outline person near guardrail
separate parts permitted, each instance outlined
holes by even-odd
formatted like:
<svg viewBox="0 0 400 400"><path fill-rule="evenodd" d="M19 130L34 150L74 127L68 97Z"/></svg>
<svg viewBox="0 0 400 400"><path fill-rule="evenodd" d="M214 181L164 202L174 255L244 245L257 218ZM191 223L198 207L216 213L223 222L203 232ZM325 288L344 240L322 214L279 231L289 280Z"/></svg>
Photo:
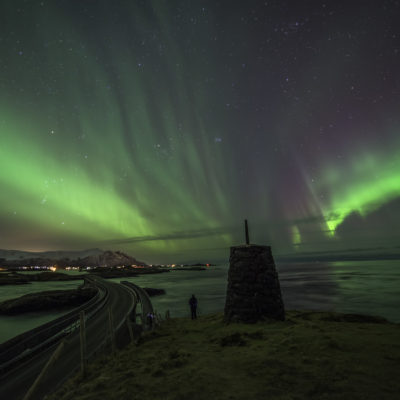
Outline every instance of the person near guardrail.
<svg viewBox="0 0 400 400"><path fill-rule="evenodd" d="M154 316L152 313L148 313L146 317L147 323L148 326L150 330L151 330L153 326L153 322Z"/></svg>
<svg viewBox="0 0 400 400"><path fill-rule="evenodd" d="M198 303L197 299L193 293L192 296L189 300L189 303L191 311L191 317L192 319L196 319L197 317L197 307Z"/></svg>

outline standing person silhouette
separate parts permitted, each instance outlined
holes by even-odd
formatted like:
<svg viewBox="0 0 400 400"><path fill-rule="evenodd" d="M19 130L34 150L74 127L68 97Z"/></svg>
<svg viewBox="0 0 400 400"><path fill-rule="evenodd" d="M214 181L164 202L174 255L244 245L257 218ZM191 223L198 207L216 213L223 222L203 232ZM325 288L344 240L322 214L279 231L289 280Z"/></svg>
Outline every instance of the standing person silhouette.
<svg viewBox="0 0 400 400"><path fill-rule="evenodd" d="M152 330L153 328L154 314L149 312L146 317L146 319L147 325L149 330Z"/></svg>
<svg viewBox="0 0 400 400"><path fill-rule="evenodd" d="M197 317L197 306L198 302L197 299L193 293L192 296L189 300L189 303L191 311L191 317L192 319L196 319Z"/></svg>

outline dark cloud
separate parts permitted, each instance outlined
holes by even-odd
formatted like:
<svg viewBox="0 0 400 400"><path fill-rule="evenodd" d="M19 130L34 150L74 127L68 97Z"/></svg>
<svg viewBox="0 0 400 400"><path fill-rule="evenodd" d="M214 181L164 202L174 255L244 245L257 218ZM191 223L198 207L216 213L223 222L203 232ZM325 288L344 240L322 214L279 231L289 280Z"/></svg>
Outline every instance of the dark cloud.
<svg viewBox="0 0 400 400"><path fill-rule="evenodd" d="M219 228L215 228L185 231L180 231L162 235L151 235L139 236L121 239L106 240L98 243L111 244L124 244L133 243L154 241L169 240L179 240L199 238L204 237L208 237L225 234L232 230L229 228L225 228L221 227Z"/></svg>

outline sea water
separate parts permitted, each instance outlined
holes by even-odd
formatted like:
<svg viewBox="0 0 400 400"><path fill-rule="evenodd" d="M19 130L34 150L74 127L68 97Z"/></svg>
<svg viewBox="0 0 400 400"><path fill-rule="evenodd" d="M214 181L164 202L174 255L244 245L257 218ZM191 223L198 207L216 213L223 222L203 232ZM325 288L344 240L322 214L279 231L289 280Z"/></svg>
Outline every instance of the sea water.
<svg viewBox="0 0 400 400"><path fill-rule="evenodd" d="M61 311L41 312L32 312L19 315L11 316L0 315L0 343L1 343L15 336L52 320L69 312L73 308L65 308ZM44 291L55 290L60 290L77 289L79 285L83 284L83 280L73 280L71 281L59 281L33 282L28 284L12 285L4 285L0 286L0 302L32 293L36 293ZM29 272L31 275L33 272ZM68 273L72 275L74 273Z"/></svg>
<svg viewBox="0 0 400 400"><path fill-rule="evenodd" d="M372 261L320 262L296 263L276 263L285 309L327 310L350 313L357 313L382 316L393 322L400 322L400 260L376 260ZM122 280L130 281L142 287L160 288L166 291L165 295L151 297L155 310L163 316L168 309L172 317L188 317L190 313L188 301L193 293L198 298L198 314L202 315L215 312L222 312L224 308L229 265L225 264L198 271L190 271L174 270L170 272L126 278L116 278L111 280L118 283ZM67 311L60 313L37 313L18 316L0 316L0 343L16 335L59 316ZM45 290L72 289L83 283L79 280L62 282L35 282L29 285L7 286L0 287L0 301L25 294Z"/></svg>
<svg viewBox="0 0 400 400"><path fill-rule="evenodd" d="M400 261L396 260L392 261L376 261L313 263L276 263L285 309L327 310L350 313L357 313L382 316L393 322L400 322ZM163 316L168 309L172 317L189 317L190 313L188 302L191 295L195 294L198 300L198 314L204 314L223 311L227 285L228 265L221 265L202 271L176 271L155 275L147 275L125 279L135 283L142 287L152 287L165 289L166 295L152 297L153 307Z"/></svg>

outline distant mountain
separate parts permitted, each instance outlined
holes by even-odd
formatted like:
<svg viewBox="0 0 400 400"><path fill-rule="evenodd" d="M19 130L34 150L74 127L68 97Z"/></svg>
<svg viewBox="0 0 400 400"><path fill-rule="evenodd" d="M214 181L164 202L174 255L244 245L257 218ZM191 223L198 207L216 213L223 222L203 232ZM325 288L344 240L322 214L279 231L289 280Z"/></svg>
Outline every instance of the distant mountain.
<svg viewBox="0 0 400 400"><path fill-rule="evenodd" d="M112 267L122 265L148 265L146 263L119 251L105 251L97 249L91 249L79 251L59 251L37 252L32 252L13 250L0 250L0 265L7 267L30 266L46 266L57 265L61 267L72 266L91 266Z"/></svg>
<svg viewBox="0 0 400 400"><path fill-rule="evenodd" d="M109 251L105 251L98 255L91 255L84 258L80 260L80 265L85 266L90 266L111 267L123 265L147 265L147 263L138 260L128 255L119 251L111 251L107 250Z"/></svg>

